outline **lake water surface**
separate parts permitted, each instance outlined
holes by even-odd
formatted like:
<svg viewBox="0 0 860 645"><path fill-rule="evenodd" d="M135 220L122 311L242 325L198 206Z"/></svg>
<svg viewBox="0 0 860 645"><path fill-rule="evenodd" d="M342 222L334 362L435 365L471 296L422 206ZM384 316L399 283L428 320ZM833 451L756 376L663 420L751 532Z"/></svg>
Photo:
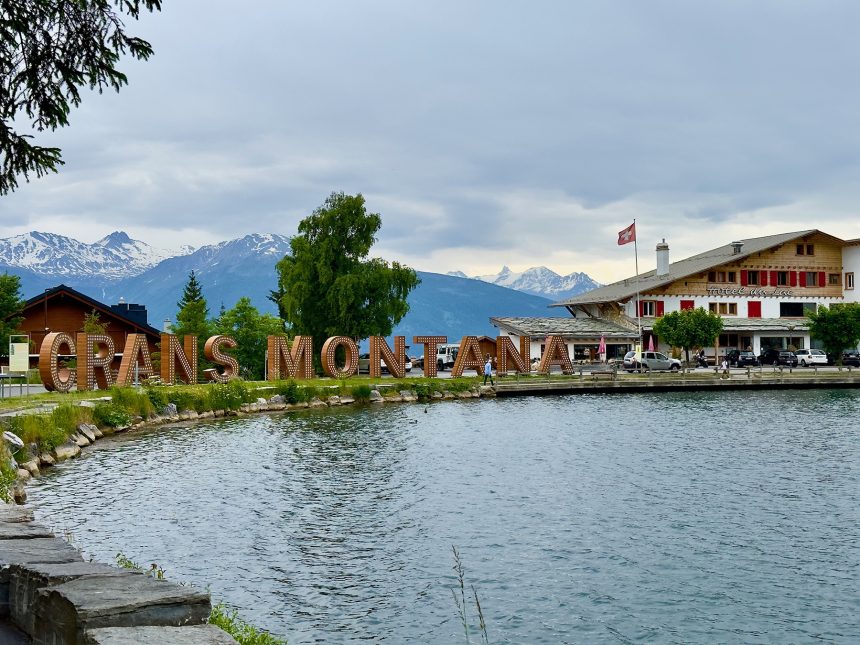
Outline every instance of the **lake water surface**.
<svg viewBox="0 0 860 645"><path fill-rule="evenodd" d="M473 584L484 612L490 643L860 643L860 393L854 391L785 392L567 396L357 407L222 420L101 441L81 459L56 466L27 489L38 518L60 532L67 531L87 555L110 563L118 551L143 564L157 562L171 579L210 588L214 598L238 608L241 616L297 643L391 642L466 643L452 591L458 588L451 545L459 547L468 593ZM474 599L466 597L471 642L480 643Z"/></svg>

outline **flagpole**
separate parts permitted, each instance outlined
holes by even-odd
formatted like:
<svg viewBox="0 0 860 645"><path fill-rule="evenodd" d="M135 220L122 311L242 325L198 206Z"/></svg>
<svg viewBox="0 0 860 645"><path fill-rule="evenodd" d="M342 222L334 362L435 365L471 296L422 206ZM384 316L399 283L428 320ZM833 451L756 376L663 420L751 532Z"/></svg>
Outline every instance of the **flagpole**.
<svg viewBox="0 0 860 645"><path fill-rule="evenodd" d="M636 222L635 217L633 221L634 231L635 268L636 274L636 302L637 324L637 330L640 346L641 348L643 345L641 323L641 309L639 284L638 261L638 245L635 224Z"/></svg>

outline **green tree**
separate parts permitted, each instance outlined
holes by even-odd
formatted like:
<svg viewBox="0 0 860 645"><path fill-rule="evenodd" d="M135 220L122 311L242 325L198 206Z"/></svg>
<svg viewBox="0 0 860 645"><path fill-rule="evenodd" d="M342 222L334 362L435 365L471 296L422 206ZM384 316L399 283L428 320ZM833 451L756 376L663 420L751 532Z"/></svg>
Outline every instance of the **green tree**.
<svg viewBox="0 0 860 645"><path fill-rule="evenodd" d="M662 340L674 347L679 347L685 350L686 360L689 364L689 352L691 348L708 346L713 345L723 328L722 318L718 315L707 311L702 308L697 308L671 312L660 318L654 323L653 330Z"/></svg>
<svg viewBox="0 0 860 645"><path fill-rule="evenodd" d="M0 0L0 161L0 196L16 189L19 174L28 180L32 172L38 177L57 170L57 166L63 163L60 148L33 145L33 133L68 125L69 110L81 103L81 89L87 87L102 92L109 87L117 91L127 83L127 77L115 67L121 55L128 54L136 59L147 60L153 53L151 45L143 39L126 34L124 20L126 16L137 20L142 9L152 12L161 9L161 0ZM17 130L28 126L24 133Z"/></svg>
<svg viewBox="0 0 860 645"><path fill-rule="evenodd" d="M836 355L837 364L842 365L842 353L844 349L857 347L860 340L860 303L835 303L829 307L819 306L815 312L807 312L807 316L810 322L809 326L811 336L821 341L827 353Z"/></svg>
<svg viewBox="0 0 860 645"><path fill-rule="evenodd" d="M82 327L83 331L88 334L102 335L106 333L109 323L101 321L100 314L94 309L89 313L85 314Z"/></svg>
<svg viewBox="0 0 860 645"><path fill-rule="evenodd" d="M261 314L251 303L250 298L242 297L233 308L222 312L216 323L216 333L231 336L237 343L237 348L228 350L239 362L242 377L248 380L262 380L264 373L264 363L267 346L267 337L284 333L283 321L278 317L268 314Z"/></svg>
<svg viewBox="0 0 860 645"><path fill-rule="evenodd" d="M362 339L374 335L390 335L393 328L408 312L407 296L420 283L415 271L396 262L390 264L381 258L367 258L381 226L381 215L366 212L363 195L348 196L342 193L332 193L321 207L299 223L299 233L290 240L290 251L277 265L279 279L275 299L280 295L279 308L292 334L313 335L316 356L328 336L341 335Z"/></svg>
<svg viewBox="0 0 860 645"><path fill-rule="evenodd" d="M5 273L0 276L0 355L8 357L9 345L9 336L18 332L23 318L22 314L24 302L21 296L20 276Z"/></svg>
<svg viewBox="0 0 860 645"><path fill-rule="evenodd" d="M212 327L208 319L209 310L200 285L193 269L184 288L182 299L177 303L178 311L176 315L176 322L171 332L181 339L186 335L193 335L197 337L198 349L198 370L200 374L207 365L203 355L204 344L212 332Z"/></svg>

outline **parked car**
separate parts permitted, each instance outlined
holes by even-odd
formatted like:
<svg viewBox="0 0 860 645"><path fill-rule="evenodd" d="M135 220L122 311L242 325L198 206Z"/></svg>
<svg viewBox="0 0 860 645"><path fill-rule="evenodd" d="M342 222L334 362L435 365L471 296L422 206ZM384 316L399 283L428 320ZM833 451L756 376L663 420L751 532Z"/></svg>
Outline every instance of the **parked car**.
<svg viewBox="0 0 860 645"><path fill-rule="evenodd" d="M764 365L771 364L776 364L779 354L783 350L776 348L771 348L763 351L758 357L760 364Z"/></svg>
<svg viewBox="0 0 860 645"><path fill-rule="evenodd" d="M826 365L828 361L825 353L818 349L800 349L795 352L796 356L800 365L804 367L812 365Z"/></svg>
<svg viewBox="0 0 860 645"><path fill-rule="evenodd" d="M444 344L437 347L437 370L441 371L452 368L455 362L459 349L459 344Z"/></svg>
<svg viewBox="0 0 860 645"><path fill-rule="evenodd" d="M842 361L841 360L842 365L847 366L860 367L860 352L853 349L842 351L841 357ZM827 354L828 365L834 365L837 363L836 358L837 354Z"/></svg>
<svg viewBox="0 0 860 645"><path fill-rule="evenodd" d="M845 350L842 355L842 365L850 365L856 367L860 367L860 352L857 350Z"/></svg>
<svg viewBox="0 0 860 645"><path fill-rule="evenodd" d="M760 364L758 357L751 351L732 350L727 355L727 360L730 366L736 367L755 366L759 366Z"/></svg>
<svg viewBox="0 0 860 645"><path fill-rule="evenodd" d="M641 357L636 351L630 351L625 355L623 363L624 369L630 372L637 371L660 370L665 370L678 371L681 367L681 362L677 359L671 358L659 352L646 351L641 353Z"/></svg>
<svg viewBox="0 0 860 645"><path fill-rule="evenodd" d="M798 361L797 357L794 352L788 351L780 351L776 360L776 365L781 365L793 367L798 367Z"/></svg>

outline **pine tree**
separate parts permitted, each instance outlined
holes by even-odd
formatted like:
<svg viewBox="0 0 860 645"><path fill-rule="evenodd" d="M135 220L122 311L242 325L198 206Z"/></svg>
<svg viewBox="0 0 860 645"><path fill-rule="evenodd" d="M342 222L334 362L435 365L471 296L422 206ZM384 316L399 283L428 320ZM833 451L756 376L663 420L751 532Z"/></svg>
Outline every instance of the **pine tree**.
<svg viewBox="0 0 860 645"><path fill-rule="evenodd" d="M176 315L176 323L173 327L172 333L181 340L187 335L193 335L197 337L198 351L198 372L200 375L207 365L203 355L203 350L206 340L211 334L212 327L208 317L209 312L207 303L203 295L201 286L192 269L184 289L182 298L177 304L179 309Z"/></svg>

